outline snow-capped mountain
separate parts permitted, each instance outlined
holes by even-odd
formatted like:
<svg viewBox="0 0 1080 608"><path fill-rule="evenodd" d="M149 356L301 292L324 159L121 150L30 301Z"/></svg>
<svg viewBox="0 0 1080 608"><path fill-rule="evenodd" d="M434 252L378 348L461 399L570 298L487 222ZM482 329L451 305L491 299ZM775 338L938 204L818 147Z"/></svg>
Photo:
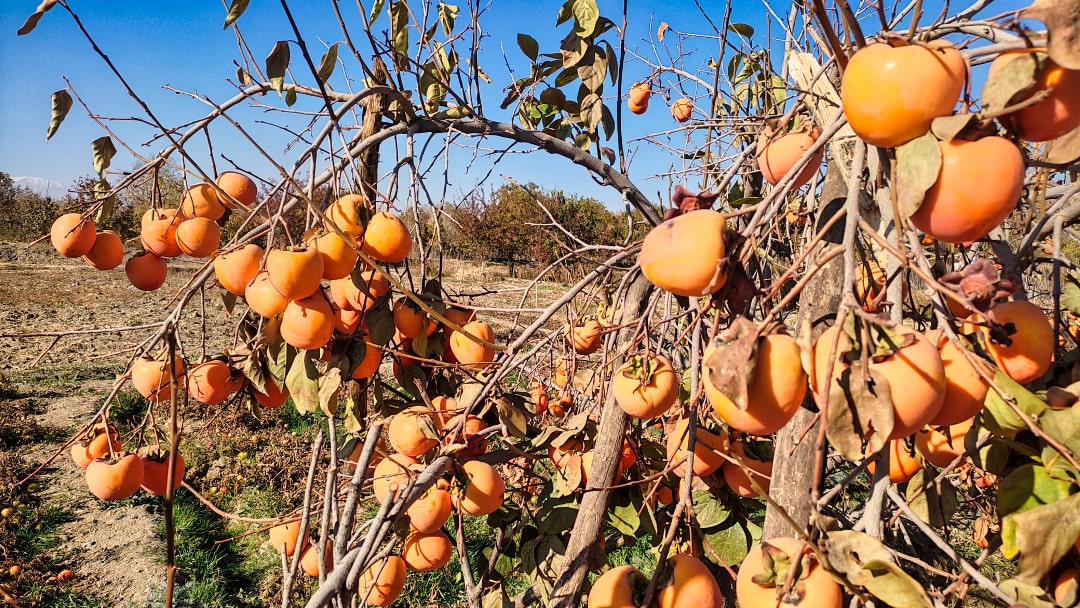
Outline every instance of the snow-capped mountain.
<svg viewBox="0 0 1080 608"><path fill-rule="evenodd" d="M64 184L42 178L29 176L13 177L12 179L15 186L26 188L38 194L55 198L60 198L67 194L68 188Z"/></svg>

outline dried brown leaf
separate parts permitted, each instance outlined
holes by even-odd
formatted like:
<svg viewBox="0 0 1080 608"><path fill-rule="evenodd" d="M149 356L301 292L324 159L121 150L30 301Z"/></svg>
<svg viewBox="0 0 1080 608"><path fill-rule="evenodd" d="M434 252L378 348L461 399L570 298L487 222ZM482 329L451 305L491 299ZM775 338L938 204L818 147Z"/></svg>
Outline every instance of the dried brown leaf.
<svg viewBox="0 0 1080 608"><path fill-rule="evenodd" d="M1021 18L1037 19L1046 24L1049 33L1048 54L1055 62L1068 69L1080 70L1080 0L1035 0L1031 6L1021 12Z"/></svg>
<svg viewBox="0 0 1080 608"><path fill-rule="evenodd" d="M757 324L743 317L737 317L731 325L717 336L713 342L714 350L704 363L706 371L712 384L741 410L745 410L747 406L748 390L755 371L758 340Z"/></svg>

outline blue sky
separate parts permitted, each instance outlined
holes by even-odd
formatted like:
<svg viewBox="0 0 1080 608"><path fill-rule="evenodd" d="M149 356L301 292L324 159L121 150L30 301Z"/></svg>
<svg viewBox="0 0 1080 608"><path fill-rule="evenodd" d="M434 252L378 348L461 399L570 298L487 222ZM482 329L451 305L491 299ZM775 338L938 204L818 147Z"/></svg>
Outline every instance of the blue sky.
<svg viewBox="0 0 1080 608"><path fill-rule="evenodd" d="M44 141L50 114L50 95L65 86L64 75L94 112L115 117L145 117L136 102L127 95L61 6L46 14L31 34L19 37L14 33L36 6L37 0L10 0L0 4L0 105L0 170L15 176L34 176L69 184L77 177L93 174L89 142L105 134L76 102L64 124L48 144ZM166 85L222 101L236 92L228 80L235 78L234 60L240 57L233 31L221 29L226 9L220 0L192 0L185 2L156 2L117 0L106 3L69 0L87 28L135 90L169 127L202 117L209 108L191 98L161 88ZM485 92L485 105L491 118L510 120L509 114L497 110L502 87L510 78L502 50L519 77L528 66L514 39L519 31L539 39L542 52L556 49L569 24L554 25L560 1L493 0L484 22L491 36L485 41L480 63L496 84ZM497 175L505 174L520 182L534 181L546 187L595 196L614 206L611 192L595 185L584 171L561 160L543 158L543 154L511 155L497 168L492 185L504 183ZM708 32L692 0L678 0L662 3L631 0L628 45L645 52L644 38L664 20L677 31ZM255 56L261 61L276 41L294 38L279 3L254 0L240 21L241 29ZM306 0L290 4L317 62L324 44L342 39L328 1ZM212 131L219 171L230 167L221 157L222 153L253 172L274 179L274 171L232 130L223 126ZM669 189L665 179L646 179L669 169L671 156L645 143L637 149L630 176L651 196ZM657 98L645 116L625 115L628 138L675 126L661 101ZM161 139L144 146L154 132L129 121L108 124L139 153L150 157L164 145ZM292 160L285 148L290 137L276 128L254 127L263 146L287 164ZM765 37L764 11L754 2L737 2L732 20L751 23L757 28L756 41ZM478 163L469 170L464 161L451 169L451 193L470 188L484 175ZM339 2L355 38L361 32L355 2ZM600 0L601 13L619 21L622 1ZM233 114L240 121L274 120L260 110L250 109ZM641 62L626 65L626 86L647 73ZM113 169L129 170L136 160L122 149L113 162ZM304 84L310 83L300 55L294 46L292 66ZM698 50L692 60L704 64L716 43ZM715 7L711 16L719 22L722 6L715 0L702 0L702 6ZM987 11L994 14L1017 6L1016 0L1007 0ZM192 151L205 162L206 147L195 145ZM274 95L260 101L277 106L285 105ZM675 135L671 142L681 144L682 135Z"/></svg>

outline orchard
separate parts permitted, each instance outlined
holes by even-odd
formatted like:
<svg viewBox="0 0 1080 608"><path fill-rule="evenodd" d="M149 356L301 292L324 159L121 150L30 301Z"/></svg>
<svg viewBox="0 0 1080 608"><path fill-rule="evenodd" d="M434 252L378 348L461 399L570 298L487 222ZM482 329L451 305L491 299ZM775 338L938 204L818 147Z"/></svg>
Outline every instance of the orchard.
<svg viewBox="0 0 1080 608"><path fill-rule="evenodd" d="M220 17L238 41L233 75L234 95L226 100L190 95L210 108L185 124L166 126L100 46L93 47L117 94L135 98L156 147L152 155L108 129L90 146L97 182L82 208L64 210L42 241L102 272L124 272L139 295L163 288L175 259L201 259L202 266L150 323L98 413L50 459L69 458L85 470L86 491L104 502L157 494L170 531L176 494L188 491L213 504L213 489L186 480L185 436L194 419L236 409L250 417L287 407L317 424L302 498L257 530L281 557L281 606L393 606L410 578L454 566L464 586L458 606L639 607L1080 606L1080 181L1080 2L1045 0L1004 13L993 0L961 5L821 2L768 5L764 24L737 23L720 3L699 3L698 31L686 31L621 2L574 0L530 8L556 32L553 43L488 22L484 6L420 0L326 3L338 30L304 31L293 16L301 4L282 1L278 18L291 34L275 44L248 30L249 2L232 0ZM461 288L445 266L455 223L452 166L493 157L492 182L512 150L582 174L602 185L627 226L616 244L586 241L508 175L549 220L526 228L556 235L556 262L537 265L515 308L480 305L483 284ZM148 181L154 185L135 237L126 242L110 229L116 198ZM29 37L65 18L81 23L74 1L45 0L18 32ZM116 396L132 387L148 403L140 426L126 434L113 424ZM53 94L50 138L82 103L75 87ZM259 176L214 147L225 137L276 170ZM539 281L573 265L566 289L541 301ZM248 104L295 139L263 141ZM207 299L221 300L230 313L227 326L209 326L200 311ZM165 169L179 170L185 187L173 195L156 186ZM165 605L171 606L177 571L170 538ZM481 547L472 541L478 525L494 532ZM228 337L221 350L207 349L207 336ZM114 169L127 154L135 169Z"/></svg>

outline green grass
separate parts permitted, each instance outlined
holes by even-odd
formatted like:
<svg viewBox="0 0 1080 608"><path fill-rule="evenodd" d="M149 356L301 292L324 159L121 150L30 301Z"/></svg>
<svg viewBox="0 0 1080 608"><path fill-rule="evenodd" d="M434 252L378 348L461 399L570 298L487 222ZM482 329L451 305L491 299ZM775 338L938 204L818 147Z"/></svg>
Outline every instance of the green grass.
<svg viewBox="0 0 1080 608"><path fill-rule="evenodd" d="M56 587L52 585L45 585L38 583L34 583L22 599L29 606L39 606L53 608L106 608L110 606L109 602L92 596L69 590Z"/></svg>
<svg viewBox="0 0 1080 608"><path fill-rule="evenodd" d="M75 514L71 510L58 507L43 507L35 509L20 508L19 511L25 523L15 530L16 545L21 549L24 560L30 561L58 546L60 542L57 533L59 526L76 520Z"/></svg>

